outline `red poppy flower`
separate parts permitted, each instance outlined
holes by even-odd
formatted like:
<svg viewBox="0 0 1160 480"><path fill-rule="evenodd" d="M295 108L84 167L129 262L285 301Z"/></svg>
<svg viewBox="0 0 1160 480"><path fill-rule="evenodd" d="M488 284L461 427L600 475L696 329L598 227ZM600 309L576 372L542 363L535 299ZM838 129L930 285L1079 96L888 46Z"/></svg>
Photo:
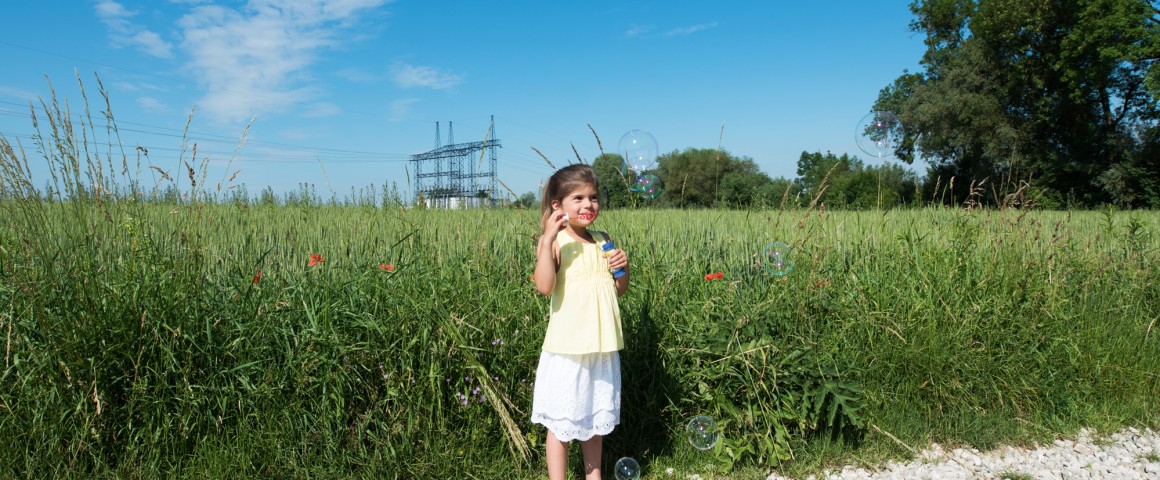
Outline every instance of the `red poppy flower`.
<svg viewBox="0 0 1160 480"><path fill-rule="evenodd" d="M262 276L262 274L261 270L258 270L253 278L252 283L252 284L257 285L259 282Z"/></svg>
<svg viewBox="0 0 1160 480"><path fill-rule="evenodd" d="M314 267L319 263L326 262L320 254L312 254L311 253L307 267Z"/></svg>
<svg viewBox="0 0 1160 480"><path fill-rule="evenodd" d="M381 270L385 270L389 272L393 272L395 268L394 264L380 264L379 267Z"/></svg>
<svg viewBox="0 0 1160 480"><path fill-rule="evenodd" d="M723 272L717 272L715 275L716 280L722 280L723 278Z"/></svg>
<svg viewBox="0 0 1160 480"><path fill-rule="evenodd" d="M709 273L704 276L704 280L709 281L714 280L716 277L714 273Z"/></svg>

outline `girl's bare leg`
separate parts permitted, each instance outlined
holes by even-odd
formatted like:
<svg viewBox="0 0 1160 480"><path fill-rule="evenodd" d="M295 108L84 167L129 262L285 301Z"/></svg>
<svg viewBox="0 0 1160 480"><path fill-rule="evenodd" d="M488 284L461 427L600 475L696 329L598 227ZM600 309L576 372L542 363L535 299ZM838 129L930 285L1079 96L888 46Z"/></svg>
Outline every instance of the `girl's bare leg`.
<svg viewBox="0 0 1160 480"><path fill-rule="evenodd" d="M557 439L553 432L548 430L546 442L546 459L548 470L550 480L566 480L566 471L568 444Z"/></svg>
<svg viewBox="0 0 1160 480"><path fill-rule="evenodd" d="M589 439L581 442L582 451L584 462L586 480L601 480L602 442L602 436L595 435Z"/></svg>

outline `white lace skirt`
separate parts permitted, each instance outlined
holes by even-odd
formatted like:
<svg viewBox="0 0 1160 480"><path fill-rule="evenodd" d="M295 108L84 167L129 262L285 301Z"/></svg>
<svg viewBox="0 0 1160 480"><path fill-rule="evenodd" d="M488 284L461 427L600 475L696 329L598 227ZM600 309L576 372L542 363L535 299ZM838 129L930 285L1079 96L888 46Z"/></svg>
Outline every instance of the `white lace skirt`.
<svg viewBox="0 0 1160 480"><path fill-rule="evenodd" d="M620 421L621 374L618 352L611 352L576 355L542 352L536 374L531 421L546 426L560 441L587 440L596 435L608 435Z"/></svg>

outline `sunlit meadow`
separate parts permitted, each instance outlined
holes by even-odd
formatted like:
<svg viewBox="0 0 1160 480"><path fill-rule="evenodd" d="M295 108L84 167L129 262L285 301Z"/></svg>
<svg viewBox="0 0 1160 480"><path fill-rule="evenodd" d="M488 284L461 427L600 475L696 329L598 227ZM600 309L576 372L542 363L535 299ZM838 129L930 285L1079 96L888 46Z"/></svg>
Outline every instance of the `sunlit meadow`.
<svg viewBox="0 0 1160 480"><path fill-rule="evenodd" d="M537 478L543 476L543 428L529 423L531 391L549 303L530 284L539 214L525 209L430 210L410 207L387 193L343 204L269 204L230 197L234 169L214 172L190 143L181 164L152 169L147 154L121 147L110 115L69 112L53 101L35 106L43 141L37 145L0 144L0 477L424 477ZM1059 212L964 205L840 213L808 207L749 211L624 209L603 211L599 222L629 254L633 285L621 302L626 338L622 424L605 442L605 470L622 455L638 459L647 479L669 470L706 477L759 477L771 470L809 472L837 462L882 460L931 441L989 446L1042 440L1081 427L1157 426L1160 391L1160 278L1156 212ZM684 425L697 414L716 419L722 439L708 451L695 450L684 438ZM760 251L773 240L792 246L793 271L778 278L762 269ZM49 164L50 178L32 178L31 163Z"/></svg>

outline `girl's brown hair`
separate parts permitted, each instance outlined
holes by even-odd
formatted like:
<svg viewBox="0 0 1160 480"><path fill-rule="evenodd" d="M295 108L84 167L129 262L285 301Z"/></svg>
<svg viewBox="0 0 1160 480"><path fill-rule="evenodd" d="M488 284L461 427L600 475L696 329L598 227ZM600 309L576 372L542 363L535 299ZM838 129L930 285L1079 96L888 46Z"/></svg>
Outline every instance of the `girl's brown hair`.
<svg viewBox="0 0 1160 480"><path fill-rule="evenodd" d="M541 229L550 215L553 201L561 201L570 193L583 186L592 186L600 193L599 184L593 168L586 164L573 164L560 169L551 176L545 185L541 203Z"/></svg>

